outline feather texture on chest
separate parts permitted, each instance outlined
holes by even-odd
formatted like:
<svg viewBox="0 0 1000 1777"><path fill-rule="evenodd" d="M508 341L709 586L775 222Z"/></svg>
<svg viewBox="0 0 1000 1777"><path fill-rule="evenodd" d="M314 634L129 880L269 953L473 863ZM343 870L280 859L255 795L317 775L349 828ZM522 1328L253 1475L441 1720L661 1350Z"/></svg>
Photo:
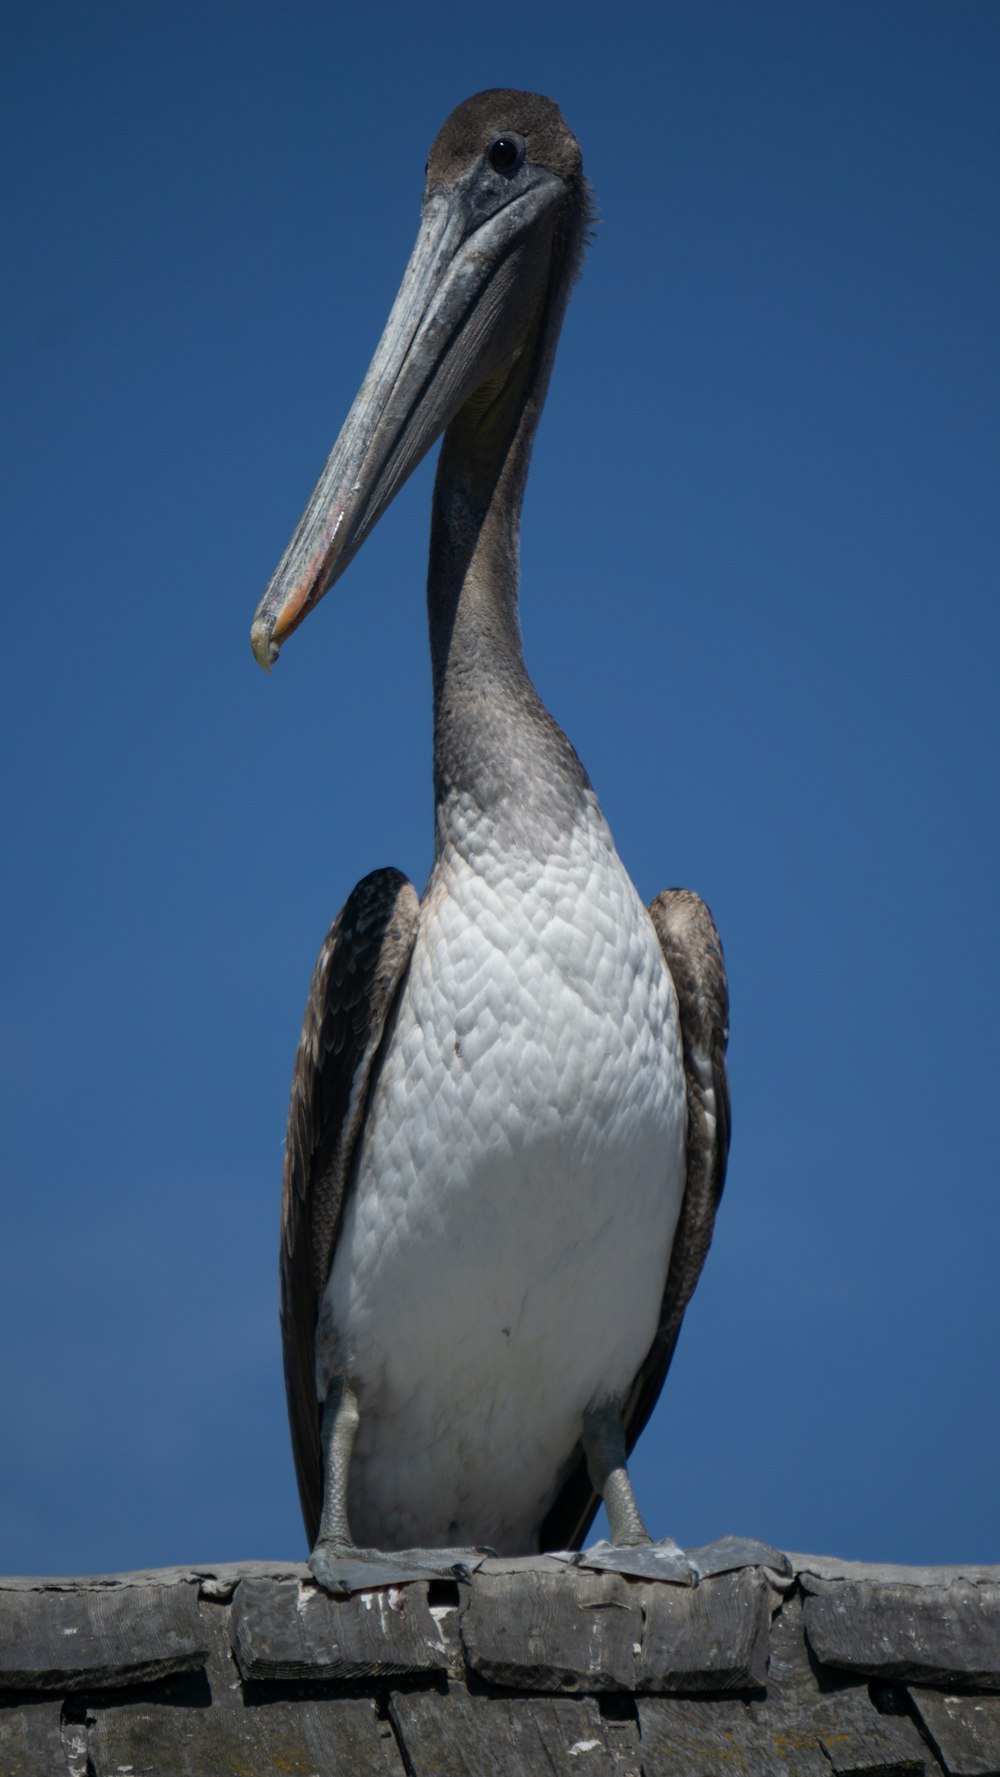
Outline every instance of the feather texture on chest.
<svg viewBox="0 0 1000 1777"><path fill-rule="evenodd" d="M417 940L369 1114L321 1320L333 1337L317 1350L320 1398L335 1373L350 1373L362 1406L354 1495L391 1543L465 1535L515 1547L576 1445L580 1414L597 1399L624 1395L652 1340L683 1187L684 1091L674 992L650 921L615 853L597 806L590 797L582 818L553 857L494 855L490 828L439 859L423 903ZM477 1506L473 1517L441 1499L439 1478L449 1442L469 1444L472 1426L475 1460L455 1464ZM401 1459L411 1479L404 1507L393 1479Z"/></svg>

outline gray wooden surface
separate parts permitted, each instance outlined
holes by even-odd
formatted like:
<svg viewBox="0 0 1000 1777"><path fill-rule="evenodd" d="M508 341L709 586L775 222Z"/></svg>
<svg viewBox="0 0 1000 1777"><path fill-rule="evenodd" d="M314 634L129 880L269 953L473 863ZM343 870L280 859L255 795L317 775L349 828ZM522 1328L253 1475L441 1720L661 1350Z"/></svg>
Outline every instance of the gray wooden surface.
<svg viewBox="0 0 1000 1777"><path fill-rule="evenodd" d="M167 1708L151 1705L101 1710L90 1734L89 1747L93 1777L248 1777L315 1777L336 1773L346 1777L403 1777L403 1766L392 1730L378 1719L375 1701L369 1698L305 1699L256 1705L202 1709Z"/></svg>
<svg viewBox="0 0 1000 1777"><path fill-rule="evenodd" d="M490 1683L538 1691L633 1689L635 1669L635 1648L642 1636L641 1609L628 1581L616 1575L569 1570L558 1574L478 1575L463 1601L461 1619L462 1642L470 1668Z"/></svg>
<svg viewBox="0 0 1000 1777"><path fill-rule="evenodd" d="M250 1560L241 1562L176 1566L97 1575L16 1575L0 1576L0 1592L29 1592L130 1590L154 1585L159 1589L172 1585L195 1585L203 1592L215 1585L230 1593L242 1578L300 1579L307 1582L312 1578L305 1562Z"/></svg>
<svg viewBox="0 0 1000 1777"><path fill-rule="evenodd" d="M798 1597L785 1600L771 1630L766 1694L750 1701L750 1713L755 1723L769 1733L775 1746L789 1742L798 1746L818 1744L834 1777L852 1777L862 1772L922 1773L925 1769L925 1746L910 1716L879 1713L868 1687L836 1673L817 1673L805 1639L802 1603Z"/></svg>
<svg viewBox="0 0 1000 1777"><path fill-rule="evenodd" d="M394 1586L331 1601L298 1563L260 1562L71 1580L0 1582L0 1777L398 1777L545 1777L700 1777L1000 1777L1000 1587L995 1570L894 1571L799 1557L785 1575L771 1553L760 1567L718 1573L695 1587L658 1584L542 1558L486 1562L468 1581Z"/></svg>
<svg viewBox="0 0 1000 1777"><path fill-rule="evenodd" d="M71 1777L69 1758L70 1746L64 1743L61 1725L61 1702L48 1699L0 1708L0 1772L5 1777ZM85 1771L85 1761L78 1767Z"/></svg>
<svg viewBox="0 0 1000 1777"><path fill-rule="evenodd" d="M748 1570L741 1573L723 1574L690 1589L660 1585L642 1587L643 1630L636 1670L636 1687L641 1690L680 1692L720 1692L747 1691L763 1686L766 1680L771 1612L780 1600L761 1571Z"/></svg>
<svg viewBox="0 0 1000 1777"><path fill-rule="evenodd" d="M175 1672L195 1670L205 1663L206 1645L193 1584L69 1592L8 1592L0 1594L0 1688L77 1690L83 1687L119 1686L161 1678Z"/></svg>
<svg viewBox="0 0 1000 1777"><path fill-rule="evenodd" d="M960 1579L941 1587L915 1587L891 1582L808 1579L806 1583L805 1623L808 1639L818 1659L829 1666L900 1680L1000 1690L1000 1586Z"/></svg>
<svg viewBox="0 0 1000 1777"><path fill-rule="evenodd" d="M997 1777L1000 1772L1000 1697L979 1696L974 1698L913 1686L909 1691L918 1715L938 1756L952 1777Z"/></svg>
<svg viewBox="0 0 1000 1777"><path fill-rule="evenodd" d="M548 1773L577 1773L584 1777L641 1777L638 1736L634 1721L605 1721L594 1698L543 1697L521 1698L472 1697L462 1685L444 1692L410 1692L394 1695L390 1710L413 1777L548 1777Z"/></svg>
<svg viewBox="0 0 1000 1777"><path fill-rule="evenodd" d="M232 1614L233 1648L242 1678L249 1680L316 1679L347 1679L440 1670L447 1667L447 1654L427 1603L427 1582L355 1595L346 1600L333 1599L314 1586L305 1587L296 1582L243 1581L235 1596Z"/></svg>
<svg viewBox="0 0 1000 1777"><path fill-rule="evenodd" d="M792 1571L802 1578L845 1579L874 1583L940 1587L949 1585L956 1580L966 1580L976 1584L990 1584L1000 1586L1000 1564L972 1564L929 1566L871 1563L842 1559L837 1557L793 1554L786 1557Z"/></svg>
<svg viewBox="0 0 1000 1777"><path fill-rule="evenodd" d="M642 1770L645 1777L724 1777L729 1772L744 1777L798 1777L830 1777L830 1765L815 1738L789 1735L777 1744L773 1733L753 1721L745 1704L740 1700L709 1701L641 1697L637 1704L641 1735Z"/></svg>

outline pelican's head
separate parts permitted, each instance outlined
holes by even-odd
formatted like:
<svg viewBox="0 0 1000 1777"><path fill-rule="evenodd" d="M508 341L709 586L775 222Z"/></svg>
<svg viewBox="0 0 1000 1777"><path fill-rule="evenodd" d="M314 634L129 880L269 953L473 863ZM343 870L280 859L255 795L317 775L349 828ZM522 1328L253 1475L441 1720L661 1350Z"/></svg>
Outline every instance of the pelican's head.
<svg viewBox="0 0 1000 1777"><path fill-rule="evenodd" d="M430 150L419 234L386 327L358 395L288 547L256 611L251 636L254 654L266 669L274 662L284 641L341 575L409 474L464 406L480 397L481 405L501 401L513 368L545 315L564 300L582 247L589 205L578 144L553 101L538 95L497 88L470 98L450 115Z"/></svg>

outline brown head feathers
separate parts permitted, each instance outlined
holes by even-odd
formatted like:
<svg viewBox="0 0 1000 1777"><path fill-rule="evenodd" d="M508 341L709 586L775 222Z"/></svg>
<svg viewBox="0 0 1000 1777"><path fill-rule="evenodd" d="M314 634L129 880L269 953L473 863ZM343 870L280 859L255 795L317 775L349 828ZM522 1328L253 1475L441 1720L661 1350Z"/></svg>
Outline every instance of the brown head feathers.
<svg viewBox="0 0 1000 1777"><path fill-rule="evenodd" d="M427 169L427 189L437 186L451 187L474 160L487 151L494 142L508 133L515 133L524 139L528 159L572 183L582 178L582 156L578 142L566 124L556 103L544 96L512 89L488 89L466 100L450 114L431 147Z"/></svg>

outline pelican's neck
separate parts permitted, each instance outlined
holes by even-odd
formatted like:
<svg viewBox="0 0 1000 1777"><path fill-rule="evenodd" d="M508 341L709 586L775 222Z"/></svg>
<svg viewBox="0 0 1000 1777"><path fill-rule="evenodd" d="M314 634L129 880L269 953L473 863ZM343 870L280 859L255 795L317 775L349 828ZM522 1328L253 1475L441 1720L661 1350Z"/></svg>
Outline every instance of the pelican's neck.
<svg viewBox="0 0 1000 1777"><path fill-rule="evenodd" d="M502 386L483 389L459 412L445 433L434 490L428 593L434 696L434 747L437 850L458 843L478 813L486 814L504 843L536 847L554 843L554 828L567 831L589 782L571 746L540 700L525 667L518 614L519 542L522 500L530 457L566 296L561 290L530 335Z"/></svg>
<svg viewBox="0 0 1000 1777"><path fill-rule="evenodd" d="M523 656L518 613L519 543L522 499L537 416L525 402L516 414L480 418L471 401L449 426L443 442L434 490L428 590L436 739L448 733L470 694L507 698L531 692Z"/></svg>

